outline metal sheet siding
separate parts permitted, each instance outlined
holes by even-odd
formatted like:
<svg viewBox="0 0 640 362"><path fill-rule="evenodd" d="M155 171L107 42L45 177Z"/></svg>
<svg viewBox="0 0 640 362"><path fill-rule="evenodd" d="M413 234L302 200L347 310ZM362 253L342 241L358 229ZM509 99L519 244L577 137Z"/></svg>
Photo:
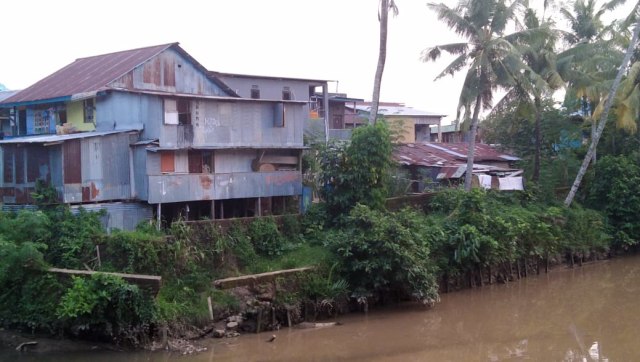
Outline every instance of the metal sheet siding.
<svg viewBox="0 0 640 362"><path fill-rule="evenodd" d="M63 181L63 177L62 168L63 170L62 161L62 145L57 145L48 147L50 156L50 163L52 172L51 177L51 181L53 186L60 192L62 191Z"/></svg>
<svg viewBox="0 0 640 362"><path fill-rule="evenodd" d="M204 174L191 175L187 174L181 175L165 175L149 176L149 200L150 204L202 200L246 198L300 195L302 191L302 182L300 173L296 171L279 171L277 172L259 172L237 173L204 175Z"/></svg>
<svg viewBox="0 0 640 362"><path fill-rule="evenodd" d="M215 172L219 173L252 172L251 163L258 155L256 150L217 150L214 152L215 164Z"/></svg>
<svg viewBox="0 0 640 362"><path fill-rule="evenodd" d="M149 95L121 92L112 92L104 97L98 98L98 103L96 108L98 122L95 128L99 131L109 131L115 129L140 128L144 128L140 136L145 139L155 139L160 137L160 126L163 122L163 103L161 97Z"/></svg>
<svg viewBox="0 0 640 362"><path fill-rule="evenodd" d="M115 203L105 203L95 204L75 205L70 207L70 211L74 214L78 214L82 207L85 211L94 212L98 212L105 210L107 214L101 221L106 230L110 232L114 229L127 230L134 230L139 223L150 220L153 216L153 210L151 205L140 203L127 203L117 202ZM9 212L17 212L21 210L29 210L34 211L38 208L34 205L8 205L2 205L2 211Z"/></svg>
<svg viewBox="0 0 640 362"><path fill-rule="evenodd" d="M80 143L81 154L75 168L81 170L81 179L76 181L75 179L69 180L65 177L64 198L65 202L77 203L82 202L96 202L110 200L124 200L130 198L129 159L129 135L125 133L118 133L99 137L86 138L76 142ZM65 166L65 173L68 167Z"/></svg>
<svg viewBox="0 0 640 362"><path fill-rule="evenodd" d="M149 60L134 69L130 74L115 83L126 88L143 90L162 91L172 93L185 93L201 95L206 95L219 96L227 94L204 73L183 56L173 49L168 49ZM127 87L128 78L132 79L132 87Z"/></svg>
<svg viewBox="0 0 640 362"><path fill-rule="evenodd" d="M140 146L134 148L134 175L136 190L136 198L142 200L146 200L148 197L148 185L147 168L151 161L151 156L156 154L148 154L146 147Z"/></svg>
<svg viewBox="0 0 640 362"><path fill-rule="evenodd" d="M282 100L283 90L284 87L289 87L292 94L292 100L309 100L309 86L314 85L320 85L320 82L311 82L307 80L285 79L286 78L278 79L257 78L232 76L228 76L218 73L218 77L224 81L227 85L243 98L250 98L252 86L257 85L260 91L260 99L278 100Z"/></svg>
<svg viewBox="0 0 640 362"><path fill-rule="evenodd" d="M113 203L108 203L90 204L74 206L70 207L73 213L78 213L80 207L84 208L86 211L97 212L104 210L108 213L101 221L108 232L114 229L127 230L134 230L139 223L149 220L153 217L153 211L151 205L140 203L128 203L117 202Z"/></svg>
<svg viewBox="0 0 640 362"><path fill-rule="evenodd" d="M163 124L160 134L160 146L170 148L219 146L236 147L242 146L267 147L301 147L303 143L303 121L305 116L302 104L295 104L289 103L285 105L285 120L284 127L274 127L274 103L262 102L233 102L206 100L191 101L193 137L191 141L185 136L184 131L179 125L169 125Z"/></svg>

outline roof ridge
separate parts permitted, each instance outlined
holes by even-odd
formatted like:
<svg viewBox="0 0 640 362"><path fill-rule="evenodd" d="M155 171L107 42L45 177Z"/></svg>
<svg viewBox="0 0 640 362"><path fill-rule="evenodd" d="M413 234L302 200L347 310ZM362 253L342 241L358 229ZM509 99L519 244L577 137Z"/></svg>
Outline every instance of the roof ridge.
<svg viewBox="0 0 640 362"><path fill-rule="evenodd" d="M105 56L111 55L128 52L136 51L158 47L162 47L165 49L171 47L169 46L179 45L179 42L174 42L170 43L160 44L157 45L140 47L136 48L117 51L106 53L100 54L84 57L76 58L75 61Z"/></svg>

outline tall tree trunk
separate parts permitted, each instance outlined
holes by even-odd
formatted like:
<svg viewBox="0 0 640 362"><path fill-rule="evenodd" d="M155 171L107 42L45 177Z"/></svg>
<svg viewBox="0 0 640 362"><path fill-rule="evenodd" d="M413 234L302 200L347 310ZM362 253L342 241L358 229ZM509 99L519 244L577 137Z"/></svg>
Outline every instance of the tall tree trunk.
<svg viewBox="0 0 640 362"><path fill-rule="evenodd" d="M380 0L380 20L379 18L380 25L379 54L376 72L374 80L374 83L371 108L368 120L369 124L374 124L376 120L378 112L382 76L384 70L386 59L387 35L389 7L389 0Z"/></svg>
<svg viewBox="0 0 640 362"><path fill-rule="evenodd" d="M592 143L595 138L595 136L597 129L595 120L591 116L591 137ZM597 160L597 148L595 149L593 153L593 157L592 160L594 165L596 164Z"/></svg>
<svg viewBox="0 0 640 362"><path fill-rule="evenodd" d="M467 192L471 190L473 173L474 157L475 145L478 123L478 119L481 108L481 102L482 100L480 91L476 98L474 111L470 128L468 144L467 165L465 176L465 189Z"/></svg>
<svg viewBox="0 0 640 362"><path fill-rule="evenodd" d="M632 38L630 42L624 58L605 102L605 106L596 130L596 134L591 143L571 189L566 198L564 203L566 207L570 206L578 189L596 150L597 144L603 132L614 97L617 92L619 86L623 75L634 51L640 32L640 16L639 16L636 23Z"/></svg>
<svg viewBox="0 0 640 362"><path fill-rule="evenodd" d="M540 97L536 96L534 100L535 108L535 148L534 163L532 179L533 182L538 182L540 174L541 141L542 143L541 134L542 110L541 101Z"/></svg>

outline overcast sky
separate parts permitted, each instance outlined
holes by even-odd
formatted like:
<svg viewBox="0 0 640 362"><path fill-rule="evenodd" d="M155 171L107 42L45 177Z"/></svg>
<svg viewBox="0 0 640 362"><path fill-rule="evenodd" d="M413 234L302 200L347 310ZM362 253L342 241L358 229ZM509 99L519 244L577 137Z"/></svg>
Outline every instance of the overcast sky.
<svg viewBox="0 0 640 362"><path fill-rule="evenodd" d="M184 0L176 1L154 0L114 0L102 1L58 0L54 1L18 0L3 0L0 6L3 50L0 57L0 82L10 89L23 89L78 58L146 46L176 42L208 69L225 72L334 80L339 82L330 84L330 91L344 92L353 97L370 100L378 52L377 0ZM430 46L457 41L456 36L440 22L428 8L425 0L396 0L401 14L389 21L388 56L382 84L381 100L401 102L418 109L451 115L447 120L454 119L462 79L445 78L434 82L434 77L447 65L446 58L434 64L420 61L420 52ZM453 7L457 0L444 0ZM530 0L534 4L543 0Z"/></svg>

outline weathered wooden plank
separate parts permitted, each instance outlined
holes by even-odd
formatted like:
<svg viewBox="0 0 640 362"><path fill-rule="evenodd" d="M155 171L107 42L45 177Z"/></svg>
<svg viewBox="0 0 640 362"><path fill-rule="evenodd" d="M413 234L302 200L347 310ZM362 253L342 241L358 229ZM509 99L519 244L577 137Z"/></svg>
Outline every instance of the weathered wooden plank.
<svg viewBox="0 0 640 362"><path fill-rule="evenodd" d="M154 294L157 294L162 284L162 276L149 275L131 274L110 272L106 272L83 270L56 268L48 268L48 272L72 275L92 275L98 273L109 275L118 276L131 283L141 286L141 287L151 289Z"/></svg>
<svg viewBox="0 0 640 362"><path fill-rule="evenodd" d="M275 280L275 278L292 274L304 272L314 269L311 265L310 267L306 267L282 270L271 272L247 275L215 280L213 283L216 288L223 289L228 289L240 286L251 285L269 282Z"/></svg>

